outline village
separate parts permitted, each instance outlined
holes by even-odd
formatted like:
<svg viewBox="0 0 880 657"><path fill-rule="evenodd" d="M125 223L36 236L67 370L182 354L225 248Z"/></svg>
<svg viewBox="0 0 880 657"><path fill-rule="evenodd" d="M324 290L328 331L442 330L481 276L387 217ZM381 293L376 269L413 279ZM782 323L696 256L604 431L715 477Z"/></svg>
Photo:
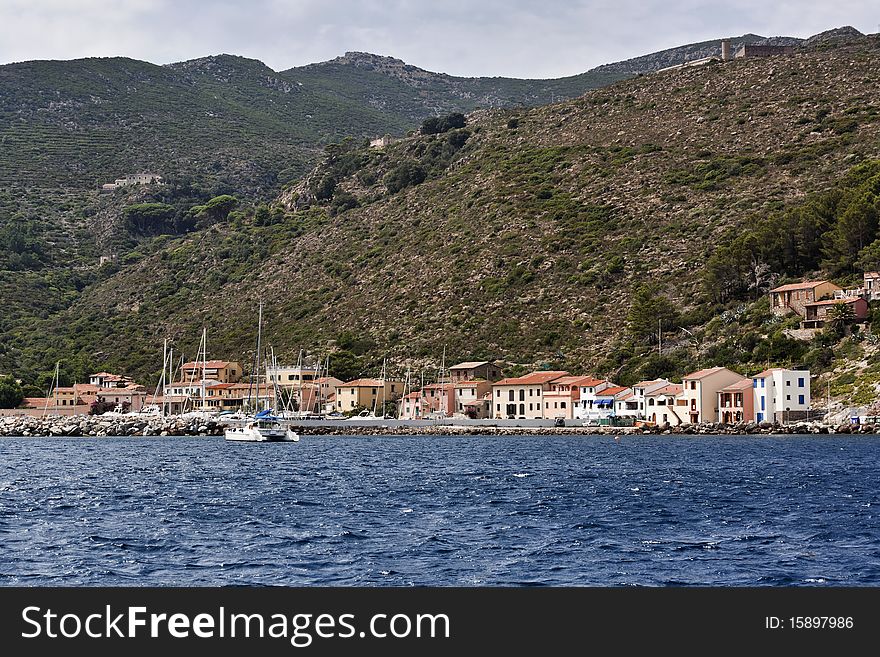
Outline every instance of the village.
<svg viewBox="0 0 880 657"><path fill-rule="evenodd" d="M157 412L169 416L198 412L216 415L252 412L266 407L299 419L386 418L408 421L457 419L519 421L552 420L558 425L675 427L705 424L770 423L780 425L823 418L827 409L813 407L810 372L806 369L771 367L747 377L723 366L696 369L675 382L661 377L624 386L602 377L556 370L539 370L520 376L504 377L503 362L467 361L440 370L435 381L427 383L407 377L360 378L344 381L331 375L326 365L267 366L264 374L249 377L239 361L204 358L184 363L152 390L126 376L103 371L90 375L88 383L53 387L45 398L26 398L18 408L0 410L0 415L42 417ZM880 298L880 272L864 272L862 286L846 290L824 279L781 285L769 291L770 308L775 315L793 315L800 318L800 328L788 330L793 338L809 339L836 315L844 315L851 325L865 321L869 302Z"/></svg>
<svg viewBox="0 0 880 657"><path fill-rule="evenodd" d="M266 407L299 419L390 418L406 421L457 419L468 420L552 420L558 425L678 427L685 425L759 423L785 424L821 419L826 411L812 406L810 370L771 367L748 377L722 366L694 370L675 382L660 377L625 387L603 377L553 370L539 370L520 376L504 377L503 362L465 361L440 370L436 382L419 382L410 377L361 378L345 381L331 375L326 365L268 366L263 375L247 376L239 361L204 359L182 363L177 374L152 390L126 376L103 371L90 375L88 383L53 387L45 398L26 398L18 408L0 410L0 415L37 417L159 412L165 417L196 412L218 415L252 412ZM783 285L769 291L772 313L800 317L800 328L790 330L792 337L808 339L836 314L844 314L850 324L866 321L868 302L880 298L880 272L865 272L861 288L844 289L824 279Z"/></svg>

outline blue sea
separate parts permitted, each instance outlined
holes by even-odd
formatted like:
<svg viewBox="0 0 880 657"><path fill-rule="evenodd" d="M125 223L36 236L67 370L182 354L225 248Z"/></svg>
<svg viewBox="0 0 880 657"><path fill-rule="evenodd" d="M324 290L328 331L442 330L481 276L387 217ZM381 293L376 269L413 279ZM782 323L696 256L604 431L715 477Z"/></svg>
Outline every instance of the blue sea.
<svg viewBox="0 0 880 657"><path fill-rule="evenodd" d="M306 437L294 444L232 444L220 438L0 438L0 584L102 586L300 585L439 586L611 585L853 586L880 585L880 439L872 437L676 437L672 436L604 437Z"/></svg>

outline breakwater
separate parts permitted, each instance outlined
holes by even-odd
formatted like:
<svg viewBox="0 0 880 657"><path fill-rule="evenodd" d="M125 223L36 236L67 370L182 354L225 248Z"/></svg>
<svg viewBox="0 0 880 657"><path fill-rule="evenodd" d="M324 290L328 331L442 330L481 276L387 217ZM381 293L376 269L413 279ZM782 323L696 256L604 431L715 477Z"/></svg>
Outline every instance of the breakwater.
<svg viewBox="0 0 880 657"><path fill-rule="evenodd" d="M709 423L671 427L566 426L562 427L530 426L459 425L451 424L411 425L400 422L364 425L337 421L328 421L324 423L291 423L295 430L302 435L361 435L365 436L452 435L518 436L523 435L763 435L776 434L880 434L880 425L828 425L817 422L802 422L783 425L767 423L747 423L727 424ZM0 436L91 437L116 436L215 436L222 435L226 425L222 420L203 417L171 416L166 418L131 415L109 415L85 416L63 416L31 417L26 416L0 417Z"/></svg>
<svg viewBox="0 0 880 657"><path fill-rule="evenodd" d="M224 425L213 419L197 418L178 416L162 417L116 416L101 415L95 416L83 415L81 416L57 416L37 417L19 416L0 418L0 436L62 436L81 437L128 436L200 436L223 435Z"/></svg>

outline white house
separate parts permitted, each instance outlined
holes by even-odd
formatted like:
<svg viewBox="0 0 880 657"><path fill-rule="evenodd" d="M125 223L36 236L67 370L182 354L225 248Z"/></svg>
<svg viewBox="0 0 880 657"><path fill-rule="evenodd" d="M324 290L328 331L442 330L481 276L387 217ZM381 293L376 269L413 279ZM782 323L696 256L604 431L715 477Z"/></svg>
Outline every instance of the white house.
<svg viewBox="0 0 880 657"><path fill-rule="evenodd" d="M610 384L602 387L593 394L592 398L587 400L587 408L582 408L583 418L586 422L597 424L601 424L609 420L615 416L615 403L619 395L630 392L629 388L608 383Z"/></svg>
<svg viewBox="0 0 880 657"><path fill-rule="evenodd" d="M575 403L573 417L576 419L586 420L592 413L594 406L596 406L596 397L597 393L614 385L608 381L594 378L589 378L579 383L579 397L576 405Z"/></svg>
<svg viewBox="0 0 880 657"><path fill-rule="evenodd" d="M682 397L683 385L671 383L665 386L657 388L645 393L645 400L646 408L645 419L658 426L668 425L673 426L678 426L686 422L686 402ZM679 409L676 404L681 397L683 404Z"/></svg>
<svg viewBox="0 0 880 657"><path fill-rule="evenodd" d="M771 368L751 377L754 396L755 421L782 422L807 418L811 406L810 385L810 372L806 370L795 370L780 368Z"/></svg>
<svg viewBox="0 0 880 657"><path fill-rule="evenodd" d="M634 415L639 419L648 419L646 394L671 385L670 381L661 378L647 381L641 381L635 384L632 388L632 397L627 400L626 409L628 411L635 409L638 412ZM632 415L629 411L628 415Z"/></svg>

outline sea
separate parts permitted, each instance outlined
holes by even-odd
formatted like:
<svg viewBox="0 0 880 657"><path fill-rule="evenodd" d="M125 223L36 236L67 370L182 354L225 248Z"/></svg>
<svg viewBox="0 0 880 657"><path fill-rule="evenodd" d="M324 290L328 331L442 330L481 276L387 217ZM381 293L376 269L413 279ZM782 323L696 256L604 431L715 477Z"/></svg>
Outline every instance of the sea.
<svg viewBox="0 0 880 657"><path fill-rule="evenodd" d="M40 586L875 586L880 584L880 438L869 436L614 436L378 436L374 437L304 436L299 443L269 444L228 443L221 438L0 438L0 585Z"/></svg>

